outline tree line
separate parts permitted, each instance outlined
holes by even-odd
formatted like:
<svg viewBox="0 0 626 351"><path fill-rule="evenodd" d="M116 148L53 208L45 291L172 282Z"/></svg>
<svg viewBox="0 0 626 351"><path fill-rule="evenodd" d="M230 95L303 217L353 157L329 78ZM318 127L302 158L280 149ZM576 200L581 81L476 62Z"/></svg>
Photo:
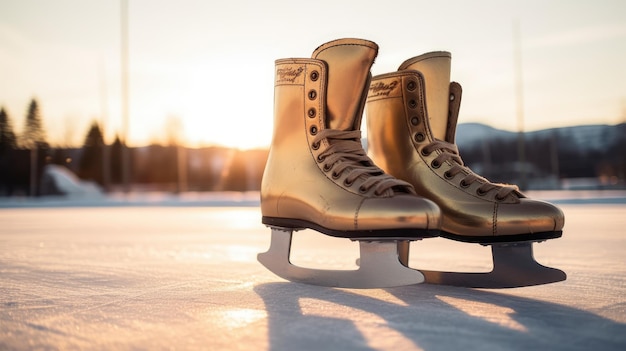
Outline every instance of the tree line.
<svg viewBox="0 0 626 351"><path fill-rule="evenodd" d="M95 121L90 125L80 147L52 147L47 141L38 102L34 98L28 106L22 134L18 135L14 132L12 120L4 108L0 108L0 196L46 195L60 192L42 176L47 166L66 167L82 180L94 183L105 191L127 191L123 175L123 152L128 152L129 178L131 190L180 192L187 191L248 191L259 190L263 171L268 154L268 149L249 150L245 151L223 147L185 148L176 138L172 138L163 145L155 144L143 147L128 148L118 135L109 146L105 143L100 125ZM527 136L523 148L524 160L519 159L520 147L519 140L490 138L480 143L467 146L460 150L464 162L477 173L493 181L520 185L521 189L534 188L559 188L561 179L572 178L585 178L596 179L610 187L624 187L626 178L626 123L614 127L618 136L601 148L589 148L564 138L559 138L558 133Z"/></svg>
<svg viewBox="0 0 626 351"><path fill-rule="evenodd" d="M14 133L13 122L4 108L0 108L0 196L34 196L59 194L60 190L44 176L45 168L50 165L68 168L82 180L97 184L104 191L126 191L123 176L123 154L125 147L129 157L129 179L131 190L158 191L250 191L260 189L261 178L268 150L239 150L223 147L185 148L176 139L169 140L166 145L155 144L143 147L127 147L118 135L110 146L105 143L101 127L96 120L90 124L81 147L53 147L47 142L38 101L34 98L29 104L22 135Z"/></svg>
<svg viewBox="0 0 626 351"><path fill-rule="evenodd" d="M589 182L589 187L602 188L626 188L626 123L611 126L611 135L603 135L603 145L599 146L587 145L571 138L560 136L557 129L547 133L531 135L525 135L522 149L518 139L504 138L486 139L482 142L460 150L464 162L478 173L493 181L520 185L524 188L531 188L536 189L561 187L561 180L583 179L596 180ZM520 162L520 150L523 150L524 161Z"/></svg>

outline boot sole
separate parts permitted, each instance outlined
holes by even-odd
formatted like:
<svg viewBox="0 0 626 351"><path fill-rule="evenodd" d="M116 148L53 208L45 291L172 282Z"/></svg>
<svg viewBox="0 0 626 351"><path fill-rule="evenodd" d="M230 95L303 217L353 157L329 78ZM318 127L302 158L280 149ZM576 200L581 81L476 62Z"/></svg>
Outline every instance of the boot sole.
<svg viewBox="0 0 626 351"><path fill-rule="evenodd" d="M271 227L285 228L291 230L311 229L330 236L342 238L347 238L353 240L373 240L377 241L396 240L418 240L428 238L439 237L440 230L435 230L419 228L406 228L386 229L364 230L356 230L352 231L338 230L327 228L305 220L286 218L270 217L262 216L262 223Z"/></svg>
<svg viewBox="0 0 626 351"><path fill-rule="evenodd" d="M495 236L468 236L450 233L449 232L441 231L440 235L441 237L457 241L472 243L478 243L484 245L523 242L538 242L562 237L562 231L555 231L509 235Z"/></svg>

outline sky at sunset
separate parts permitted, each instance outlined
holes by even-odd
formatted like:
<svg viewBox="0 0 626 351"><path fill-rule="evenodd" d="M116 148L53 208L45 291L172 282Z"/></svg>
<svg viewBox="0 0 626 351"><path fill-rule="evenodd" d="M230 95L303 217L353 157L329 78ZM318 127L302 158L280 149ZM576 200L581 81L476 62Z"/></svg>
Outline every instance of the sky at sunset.
<svg viewBox="0 0 626 351"><path fill-rule="evenodd" d="M395 70L405 59L430 51L443 50L452 52L452 79L461 83L464 91L460 122L480 122L505 130L517 130L514 23L519 23L523 89L524 130L586 124L614 124L626 122L626 1L423 1L419 0L353 1L328 0L306 1L255 1L129 0L129 145L138 146L177 138L189 146L218 145L248 148L269 146L272 131L274 59L289 57L308 57L319 44L339 38L354 37L375 41L381 49L372 70L373 75ZM108 142L122 130L120 0L0 0L0 106L6 110L18 135L21 130L31 98L38 100L48 140L53 145L81 145L92 121L103 123Z"/></svg>

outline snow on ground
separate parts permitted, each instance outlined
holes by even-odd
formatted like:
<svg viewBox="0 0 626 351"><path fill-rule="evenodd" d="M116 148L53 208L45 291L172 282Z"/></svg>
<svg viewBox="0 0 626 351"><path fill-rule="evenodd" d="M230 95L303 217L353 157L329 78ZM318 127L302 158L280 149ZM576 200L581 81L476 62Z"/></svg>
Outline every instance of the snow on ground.
<svg viewBox="0 0 626 351"><path fill-rule="evenodd" d="M89 203L69 199L0 201L0 349L15 350L48 349L102 349L323 350L626 350L626 215L626 201L619 194L581 195L573 203L567 194L540 194L555 199L567 215L564 237L535 245L537 261L566 271L567 281L542 286L497 290L457 288L424 284L387 289L356 290L318 287L287 282L273 275L256 261L256 254L267 249L270 231L261 224L257 193L241 194L186 195L187 199L163 194L125 195ZM410 266L428 269L479 271L489 269L489 248L437 238L413 243ZM294 234L293 263L309 266L335 268L352 268L358 253L358 244L306 230Z"/></svg>
<svg viewBox="0 0 626 351"><path fill-rule="evenodd" d="M83 181L66 167L53 164L49 164L45 166L44 171L43 178L53 186L59 193L64 194L68 197L77 198L99 198L103 196L103 193L99 186L94 182Z"/></svg>

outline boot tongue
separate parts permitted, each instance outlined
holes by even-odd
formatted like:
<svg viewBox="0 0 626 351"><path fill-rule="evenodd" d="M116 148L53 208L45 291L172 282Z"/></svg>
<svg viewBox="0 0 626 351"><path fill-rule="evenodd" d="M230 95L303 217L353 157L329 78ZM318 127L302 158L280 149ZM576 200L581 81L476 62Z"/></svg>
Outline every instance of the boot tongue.
<svg viewBox="0 0 626 351"><path fill-rule="evenodd" d="M429 124L434 137L440 140L446 140L448 121L449 91L450 82L451 56L449 52L439 51L424 54L407 60L400 65L399 70L415 70L421 72L424 77L425 83L425 94L427 111L429 118Z"/></svg>
<svg viewBox="0 0 626 351"><path fill-rule="evenodd" d="M358 39L340 39L322 45L313 52L312 58L325 61L328 67L328 76L326 105L327 109L326 127L345 131L360 129L361 119L370 78L370 70L378 51L378 46L374 42Z"/></svg>

